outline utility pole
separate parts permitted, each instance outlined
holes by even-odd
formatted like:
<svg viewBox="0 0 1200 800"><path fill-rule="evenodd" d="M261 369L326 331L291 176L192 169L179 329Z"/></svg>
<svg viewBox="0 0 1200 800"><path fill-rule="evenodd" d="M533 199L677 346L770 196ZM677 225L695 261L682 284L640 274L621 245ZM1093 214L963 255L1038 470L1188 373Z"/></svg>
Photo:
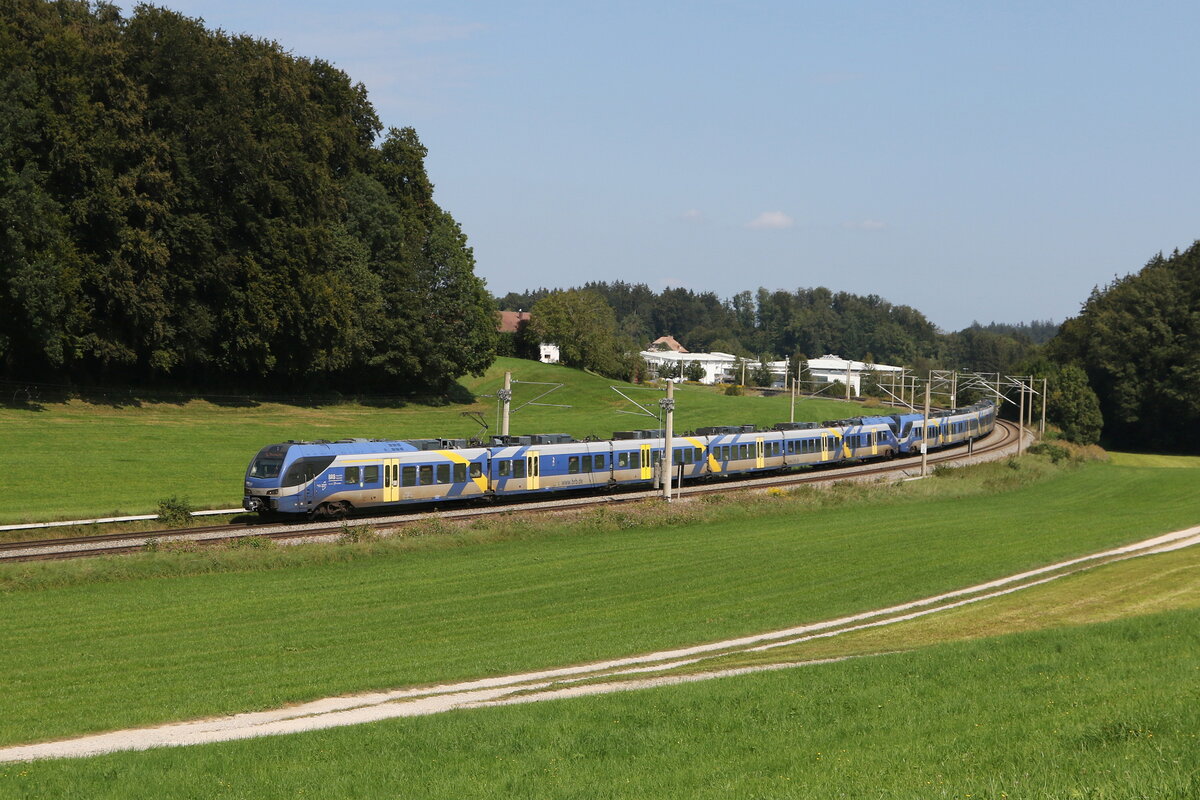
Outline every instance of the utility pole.
<svg viewBox="0 0 1200 800"><path fill-rule="evenodd" d="M795 423L795 417L796 387L798 379L792 381L791 387L790 406L790 422Z"/></svg>
<svg viewBox="0 0 1200 800"><path fill-rule="evenodd" d="M846 368L846 393L845 398L848 402L851 397L851 393L850 389L851 385L851 360L847 359Z"/></svg>
<svg viewBox="0 0 1200 800"><path fill-rule="evenodd" d="M661 407L665 413L665 426L664 453L661 462L663 473L663 496L665 501L670 503L673 474L673 414L675 402L673 395L674 380L668 379L666 385L666 398L659 401Z"/></svg>
<svg viewBox="0 0 1200 800"><path fill-rule="evenodd" d="M1023 378L1020 380L1019 410L1018 417L1019 429L1017 454L1019 457L1022 453L1023 447L1024 422L1025 412L1025 383Z"/></svg>
<svg viewBox="0 0 1200 800"><path fill-rule="evenodd" d="M1029 386L1029 396L1027 412L1028 416L1027 426L1032 430L1034 426L1033 420L1034 418L1034 397L1035 393L1033 376L1028 376Z"/></svg>
<svg viewBox="0 0 1200 800"><path fill-rule="evenodd" d="M922 423L921 455L921 477L925 477L927 473L928 445L928 425L930 410L930 399L931 383L926 382L925 395L924 411Z"/></svg>
<svg viewBox="0 0 1200 800"><path fill-rule="evenodd" d="M509 432L510 411L512 394L511 384L512 376L510 371L504 372L504 383L503 387L498 394L502 405L502 419L500 432L501 436L507 436Z"/></svg>
<svg viewBox="0 0 1200 800"><path fill-rule="evenodd" d="M1041 405L1041 420L1039 432L1039 436L1044 438L1046 426L1046 413L1048 393L1047 395L1048 384L1047 379L1043 377L1042 407Z"/></svg>
<svg viewBox="0 0 1200 800"><path fill-rule="evenodd" d="M951 383L950 408L952 410L957 408L957 384L958 376L957 371L952 372Z"/></svg>

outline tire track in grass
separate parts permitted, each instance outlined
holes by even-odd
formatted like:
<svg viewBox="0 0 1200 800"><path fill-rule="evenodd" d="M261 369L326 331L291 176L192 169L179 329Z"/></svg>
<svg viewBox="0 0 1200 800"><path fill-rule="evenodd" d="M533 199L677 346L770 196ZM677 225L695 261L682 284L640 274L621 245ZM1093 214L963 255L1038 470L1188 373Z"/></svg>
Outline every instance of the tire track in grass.
<svg viewBox="0 0 1200 800"><path fill-rule="evenodd" d="M221 742L354 725L400 717L422 716L448 711L635 690L838 661L843 658L760 665L669 676L635 677L640 675L691 666L712 658L769 650L806 641L909 620L1034 587L1087 569L1121 560L1172 551L1200 544L1200 525L1120 547L1038 568L970 587L890 607L786 629L693 646L594 663L427 687L419 687L324 699L280 709L92 735L58 741L0 748L0 762L91 756L112 752Z"/></svg>

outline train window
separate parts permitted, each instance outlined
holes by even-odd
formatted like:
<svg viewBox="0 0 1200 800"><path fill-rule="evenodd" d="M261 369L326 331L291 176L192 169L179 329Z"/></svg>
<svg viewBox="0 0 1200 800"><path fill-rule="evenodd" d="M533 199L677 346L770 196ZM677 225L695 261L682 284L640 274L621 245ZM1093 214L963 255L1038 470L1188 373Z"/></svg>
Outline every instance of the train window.
<svg viewBox="0 0 1200 800"><path fill-rule="evenodd" d="M344 475L344 484L355 484L359 483L360 473L361 471L359 467L346 467Z"/></svg>
<svg viewBox="0 0 1200 800"><path fill-rule="evenodd" d="M436 475L437 483L442 484L450 483L451 472L450 468L451 464L440 464L436 466Z"/></svg>
<svg viewBox="0 0 1200 800"><path fill-rule="evenodd" d="M457 463L453 465L453 483L465 483L467 480L467 465L465 464Z"/></svg>
<svg viewBox="0 0 1200 800"><path fill-rule="evenodd" d="M580 470L580 458L577 456L571 456L568 460L568 474L578 474Z"/></svg>
<svg viewBox="0 0 1200 800"><path fill-rule="evenodd" d="M726 445L722 447L723 459L727 461L731 460L733 452L733 445Z"/></svg>
<svg viewBox="0 0 1200 800"><path fill-rule="evenodd" d="M511 462L507 460L498 461L498 477L509 477L511 474Z"/></svg>
<svg viewBox="0 0 1200 800"><path fill-rule="evenodd" d="M405 487L411 487L417 485L417 470L415 466L404 466L402 469L402 476L401 485Z"/></svg>
<svg viewBox="0 0 1200 800"><path fill-rule="evenodd" d="M317 477L334 461L334 456L322 457L301 458L292 464L282 482L283 487L300 485Z"/></svg>
<svg viewBox="0 0 1200 800"><path fill-rule="evenodd" d="M663 451L656 449L651 452L651 466L656 466L661 462L662 458Z"/></svg>
<svg viewBox="0 0 1200 800"><path fill-rule="evenodd" d="M514 459L512 463L513 467L513 478L526 478L526 464L524 458Z"/></svg>
<svg viewBox="0 0 1200 800"><path fill-rule="evenodd" d="M641 469L641 456L640 452L634 452L630 454L630 468L635 469Z"/></svg>
<svg viewBox="0 0 1200 800"><path fill-rule="evenodd" d="M601 471L605 469L605 465L606 459L604 454L598 454L594 456L594 471Z"/></svg>
<svg viewBox="0 0 1200 800"><path fill-rule="evenodd" d="M617 453L617 468L622 469L629 468L630 454L628 453Z"/></svg>
<svg viewBox="0 0 1200 800"><path fill-rule="evenodd" d="M471 479L476 479L482 477L483 473L482 465L477 462L472 462L469 466L469 471Z"/></svg>
<svg viewBox="0 0 1200 800"><path fill-rule="evenodd" d="M377 465L363 467L363 482L366 484L373 484L379 482L379 466Z"/></svg>
<svg viewBox="0 0 1200 800"><path fill-rule="evenodd" d="M581 457L581 471L584 473L590 473L593 471L592 466L592 457L589 455L585 455Z"/></svg>
<svg viewBox="0 0 1200 800"><path fill-rule="evenodd" d="M433 465L421 465L419 468L419 477L420 485L431 485L434 483L433 476Z"/></svg>

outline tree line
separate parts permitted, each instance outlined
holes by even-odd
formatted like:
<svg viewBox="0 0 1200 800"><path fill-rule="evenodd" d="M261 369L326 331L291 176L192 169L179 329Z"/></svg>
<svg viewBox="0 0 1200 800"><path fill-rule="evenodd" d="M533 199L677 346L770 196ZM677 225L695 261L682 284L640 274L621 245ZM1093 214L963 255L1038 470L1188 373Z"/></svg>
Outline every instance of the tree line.
<svg viewBox="0 0 1200 800"><path fill-rule="evenodd" d="M976 325L955 333L943 333L920 312L909 306L893 304L877 296L838 292L823 287L780 290L743 291L725 300L712 293L672 287L656 293L644 284L617 282L592 282L567 290L541 288L497 297L497 309L532 311L533 329L507 346L529 353L539 335L560 344L586 332L594 349L607 352L642 348L661 335L672 335L692 352L725 352L758 363L792 357L800 353L813 358L829 353L877 363L907 365L920 370L945 366L1004 373L1033 356L1038 348L1020 326L993 330ZM542 312L549 305L556 320L574 321L574 325L547 326ZM605 365L599 360L580 359L578 365L604 372ZM598 339L612 344L597 348Z"/></svg>
<svg viewBox="0 0 1200 800"><path fill-rule="evenodd" d="M226 386L279 389L338 385L395 392L443 388L465 373L484 370L494 357L495 333L491 298L474 271L474 257L456 220L436 204L424 163L426 150L411 127L385 132L364 88L324 60L293 57L274 42L205 29L200 21L142 4L126 19L114 5L66 0L0 0L0 369L6 377L201 387Z"/></svg>
<svg viewBox="0 0 1200 800"><path fill-rule="evenodd" d="M1200 453L1200 241L1185 251L1153 256L1141 270L1095 289L1084 303L1080 315L1065 322L1057 336L1047 344L1046 355L1053 362L1083 371L1097 396L1107 442L1130 449Z"/></svg>

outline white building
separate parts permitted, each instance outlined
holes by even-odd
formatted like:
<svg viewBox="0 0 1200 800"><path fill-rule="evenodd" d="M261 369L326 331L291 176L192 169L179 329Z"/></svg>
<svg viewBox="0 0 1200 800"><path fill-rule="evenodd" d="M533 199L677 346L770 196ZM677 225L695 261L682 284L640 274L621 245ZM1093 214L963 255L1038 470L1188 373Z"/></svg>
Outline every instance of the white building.
<svg viewBox="0 0 1200 800"><path fill-rule="evenodd" d="M642 357L653 371L658 372L664 364L680 365L679 375L686 375L689 364L699 363L704 371L704 376L699 382L705 384L714 384L728 380L738 360L736 356L721 352L701 353L677 352L673 350L649 350L640 352Z"/></svg>
<svg viewBox="0 0 1200 800"><path fill-rule="evenodd" d="M828 354L815 359L809 359L808 366L814 384L841 382L850 386L851 393L856 396L861 394L861 380L864 372L870 369L876 373L877 382L888 384L892 375L898 377L904 370L900 367L862 362L844 359L836 355ZM786 369L787 362L778 362Z"/></svg>
<svg viewBox="0 0 1200 800"><path fill-rule="evenodd" d="M724 382L743 384L742 360L729 353L691 353L668 350L649 350L640 352L648 366L656 372L665 364L679 365L681 375L685 375L689 363L699 362L705 371L700 383L708 384ZM849 385L853 395L861 394L862 375L870 369L876 373L878 382L888 384L892 375L899 376L904 370L900 367L844 359L836 355L828 354L808 361L812 383L801 389L811 392L819 390L821 384L839 382ZM776 384L781 387L791 381L785 381L785 375L788 369L788 360L768 362ZM747 373L759 365L753 361L747 361L744 366Z"/></svg>

